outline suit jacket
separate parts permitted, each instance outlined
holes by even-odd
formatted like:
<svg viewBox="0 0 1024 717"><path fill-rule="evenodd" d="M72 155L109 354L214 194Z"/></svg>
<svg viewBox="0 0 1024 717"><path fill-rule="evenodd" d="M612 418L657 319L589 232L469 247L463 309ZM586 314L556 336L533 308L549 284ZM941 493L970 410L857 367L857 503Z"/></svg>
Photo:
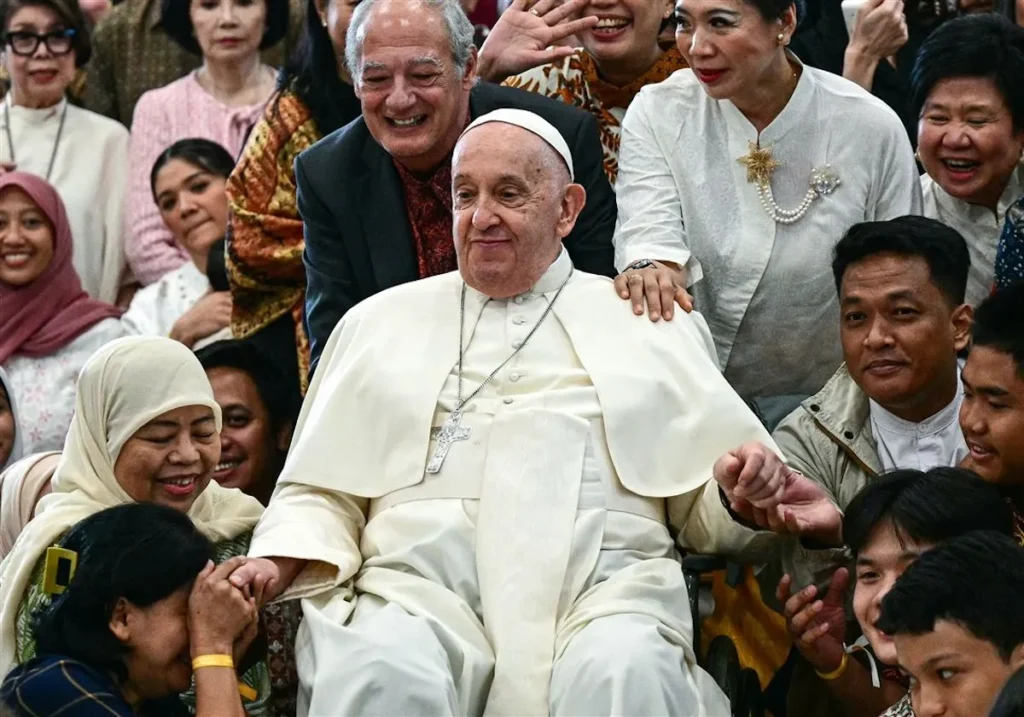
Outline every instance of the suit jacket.
<svg viewBox="0 0 1024 717"><path fill-rule="evenodd" d="M303 219L305 240L304 259L307 275L306 322L310 343L312 372L335 325L354 304L383 290L418 278L415 248L399 175L389 154L371 136L361 116L300 154L295 163L298 209ZM563 135L572 151L576 181L587 189L587 202L571 234L563 241L577 269L614 277L612 237L616 218L615 195L603 171L602 154L597 122L589 113L542 96L481 82L470 91L470 114L472 118L507 106L532 111L545 118Z"/></svg>

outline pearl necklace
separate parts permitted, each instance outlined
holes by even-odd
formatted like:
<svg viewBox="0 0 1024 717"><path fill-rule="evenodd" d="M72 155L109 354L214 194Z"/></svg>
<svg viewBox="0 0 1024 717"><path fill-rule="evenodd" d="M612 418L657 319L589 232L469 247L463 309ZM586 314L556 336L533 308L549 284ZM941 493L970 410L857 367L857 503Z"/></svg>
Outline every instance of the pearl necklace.
<svg viewBox="0 0 1024 717"><path fill-rule="evenodd" d="M800 204L794 209L785 209L776 202L772 193L770 181L772 175L782 164L772 157L772 147L762 148L755 142L750 142L748 154L737 161L747 166L747 181L755 185L763 208L770 217L778 223L786 225L792 224L803 218L817 199L832 194L841 184L840 178L830 165L813 169L809 183L809 187Z"/></svg>

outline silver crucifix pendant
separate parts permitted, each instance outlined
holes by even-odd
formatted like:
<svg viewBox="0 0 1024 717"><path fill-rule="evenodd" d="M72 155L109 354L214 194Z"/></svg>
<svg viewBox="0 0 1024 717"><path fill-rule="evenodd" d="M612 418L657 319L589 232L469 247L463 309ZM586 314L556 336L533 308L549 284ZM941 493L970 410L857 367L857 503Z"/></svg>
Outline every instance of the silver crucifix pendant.
<svg viewBox="0 0 1024 717"><path fill-rule="evenodd" d="M454 410L440 427L431 428L431 438L437 442L432 456L426 468L427 474L435 474L440 471L450 448L454 442L468 440L472 429L465 427L461 427L460 423L462 414L461 410Z"/></svg>

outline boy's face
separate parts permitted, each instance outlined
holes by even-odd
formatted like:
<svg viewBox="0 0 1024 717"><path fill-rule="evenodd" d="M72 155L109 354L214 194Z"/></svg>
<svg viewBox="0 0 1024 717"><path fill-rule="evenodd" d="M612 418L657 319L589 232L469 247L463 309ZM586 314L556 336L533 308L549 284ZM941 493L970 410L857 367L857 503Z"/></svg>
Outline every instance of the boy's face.
<svg viewBox="0 0 1024 717"><path fill-rule="evenodd" d="M1024 485L1024 383L1018 373L1018 367L1012 356L989 346L972 348L962 374L965 393L959 416L961 428L970 451L961 466L975 472L988 482L1003 485Z"/></svg>
<svg viewBox="0 0 1024 717"><path fill-rule="evenodd" d="M1024 644L1015 650L1009 662L1004 661L993 644L977 637L955 623L939 619L933 631L920 635L901 634L894 637L900 665L911 677L911 698L915 717L981 717L987 714L1004 683L1017 668L1024 664Z"/></svg>

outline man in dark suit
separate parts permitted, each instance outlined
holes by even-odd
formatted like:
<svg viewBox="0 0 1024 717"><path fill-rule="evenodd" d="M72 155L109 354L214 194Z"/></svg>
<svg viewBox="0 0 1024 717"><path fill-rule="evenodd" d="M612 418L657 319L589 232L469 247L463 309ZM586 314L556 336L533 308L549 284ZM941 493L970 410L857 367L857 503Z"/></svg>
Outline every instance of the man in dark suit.
<svg viewBox="0 0 1024 717"><path fill-rule="evenodd" d="M387 0L364 0L354 12L348 33L347 61L364 115L302 153L296 160L297 201L304 223L307 282L306 321L311 347L311 371L337 322L355 303L392 286L456 269L451 220L451 153L461 133L471 119L504 106L529 110L544 117L565 137L575 159L577 180L587 191L586 207L564 243L577 269L614 277L612 238L616 215L615 195L602 170L602 153L596 120L588 113L538 95L478 82L473 30L456 0L447 0L435 5Z"/></svg>

